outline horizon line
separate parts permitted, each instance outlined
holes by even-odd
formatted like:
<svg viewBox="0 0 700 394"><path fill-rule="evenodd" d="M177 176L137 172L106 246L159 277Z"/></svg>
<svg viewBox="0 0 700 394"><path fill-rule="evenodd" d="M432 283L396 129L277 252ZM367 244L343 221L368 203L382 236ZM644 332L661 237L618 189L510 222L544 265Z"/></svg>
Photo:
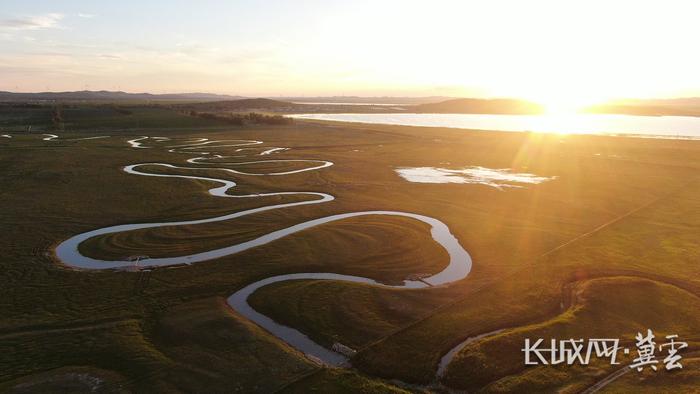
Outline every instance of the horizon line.
<svg viewBox="0 0 700 394"><path fill-rule="evenodd" d="M193 95L198 94L202 95L223 96L240 97L244 99L249 98L271 98L275 97L280 98L409 98L413 99L424 98L470 99L493 100L506 99L537 102L537 100L514 96L478 96L480 95L468 96L436 95L369 95L304 95L284 95L280 94L270 95L249 95L233 93L218 93L203 91L183 91L162 93L164 92L140 91L110 90L105 89L93 90L84 89L80 90L52 90L30 91L22 91L0 90L0 93L19 94L48 94L71 93L120 93L137 95L141 94L156 95ZM623 100L667 100L700 99L700 96L657 96L655 97L623 97L613 98L601 101L601 103Z"/></svg>

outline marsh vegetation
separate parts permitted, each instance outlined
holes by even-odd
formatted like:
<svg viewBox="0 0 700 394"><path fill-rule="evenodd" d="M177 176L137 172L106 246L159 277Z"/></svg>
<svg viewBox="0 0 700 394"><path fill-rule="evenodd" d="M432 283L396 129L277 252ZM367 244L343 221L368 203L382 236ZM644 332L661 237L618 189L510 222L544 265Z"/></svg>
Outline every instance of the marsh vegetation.
<svg viewBox="0 0 700 394"><path fill-rule="evenodd" d="M61 109L65 130L52 140L21 132L29 119L43 119L47 128L51 123L51 108L29 107L2 112L3 130L13 137L0 139L3 268L0 272L0 389L19 391L34 384L70 387L99 379L106 387L147 392L285 391L394 392L429 389L443 355L466 338L503 330L468 344L456 354L440 382L444 387L477 391L582 391L615 371L614 366L600 364L584 368L524 367L520 350L524 337L619 337L633 340L634 332L651 327L660 334L676 333L694 348L700 344L698 246L700 231L700 142L616 137L511 133L298 121L291 125L251 125L238 127L161 108L135 106L124 113L102 106ZM336 199L324 204L304 205L203 225L152 229L97 237L82 245L85 253L101 258L189 253L245 241L299 223L340 213L378 210L405 211L436 218L445 223L474 260L470 276L449 286L410 290L328 280L283 281L260 288L248 301L256 310L328 347L338 342L358 351L351 359L352 369L323 368L228 307L226 297L266 277L307 272L328 272L365 277L387 283L400 283L412 274L435 275L448 265L448 255L432 241L426 225L403 217L357 217L326 223L260 246L203 263L140 272L77 270L60 263L53 254L57 244L79 233L119 224L195 220L275 204L302 201L303 196L279 195L249 199L213 198L207 192L218 184L205 180L136 176L121 169L134 163L163 163L179 166L190 156L161 149L134 149L126 142L146 135L176 139L261 140L271 147L290 148L270 154L276 159L333 161L332 167L279 177L247 176L204 167L193 170L151 166L149 172L226 179L237 183L237 193L304 191L332 194ZM485 184L409 183L395 172L398 167L472 168L477 166L547 177L547 182L500 190ZM627 374L607 387L618 392L645 387L692 387L700 382L693 369L695 353L688 352L689 367L681 372L646 375L643 386L637 374ZM280 171L283 167L235 167L242 172ZM235 156L235 146L222 153ZM78 139L106 135L110 138Z"/></svg>

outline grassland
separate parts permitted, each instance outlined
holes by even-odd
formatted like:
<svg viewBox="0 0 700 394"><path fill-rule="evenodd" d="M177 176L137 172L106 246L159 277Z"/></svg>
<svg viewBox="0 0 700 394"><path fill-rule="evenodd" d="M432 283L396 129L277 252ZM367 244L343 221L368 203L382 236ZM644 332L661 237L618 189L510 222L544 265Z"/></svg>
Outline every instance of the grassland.
<svg viewBox="0 0 700 394"><path fill-rule="evenodd" d="M159 129L190 128L194 127L203 128L229 126L227 122L214 119L197 119L168 109L164 106L155 105L123 104L44 104L0 103L0 129L4 131L26 131L27 126L31 126L34 131L49 131L64 130L93 133L104 131L116 132L131 131L142 129ZM57 110L61 113L61 120L57 125L52 118L52 113Z"/></svg>
<svg viewBox="0 0 700 394"><path fill-rule="evenodd" d="M440 356L465 338L502 328L507 330L462 349L442 382L452 388L486 391L581 391L615 370L600 364L587 369L524 368L520 349L524 337L612 336L631 340L636 331L648 327L661 334L676 333L696 348L700 343L700 276L698 236L700 232L700 142L606 137L477 132L442 129L297 122L293 125L229 127L159 108L137 107L128 115L103 106L64 109L65 130L56 141L45 141L33 134L0 139L2 228L0 284L0 390L25 390L35 383L74 388L73 373L84 373L108 381L105 389L147 392L333 392L394 392L418 386L396 386L391 379L422 385L432 383ZM205 250L245 240L302 221L338 213L379 209L415 212L443 220L473 257L474 265L469 278L450 287L409 291L325 281L282 282L259 290L250 301L258 310L326 345L338 341L358 349L351 371L324 370L227 308L224 299L244 285L269 276L297 272L332 272L361 275L396 284L410 274L439 272L447 263L444 252L431 243L424 225L403 219L367 217L327 224L236 255L181 268L142 273L77 271L57 264L50 251L59 242L81 232L115 224L197 219L301 198L296 195L243 200L214 198L206 194L211 182L134 176L119 170L127 164L158 161L182 166L185 156L158 149L129 149L125 141L141 134L175 138L258 139L270 146L291 147L278 158L332 160L336 165L323 170L280 177L243 177L212 170L180 171L152 168L148 171L224 177L240 184L233 192L315 191L333 194L337 199L326 204L296 207L209 225L137 231L91 239L81 250L97 257L122 257L140 253L161 256ZM481 185L418 184L405 182L393 172L399 166L436 166L456 168L473 165L508 169L556 177L553 181L521 189L499 190ZM700 383L691 361L683 374L626 375L604 389L612 391L689 388ZM2 112L1 127L17 127L52 114L34 110ZM109 139L70 141L64 139L89 135L115 135Z"/></svg>

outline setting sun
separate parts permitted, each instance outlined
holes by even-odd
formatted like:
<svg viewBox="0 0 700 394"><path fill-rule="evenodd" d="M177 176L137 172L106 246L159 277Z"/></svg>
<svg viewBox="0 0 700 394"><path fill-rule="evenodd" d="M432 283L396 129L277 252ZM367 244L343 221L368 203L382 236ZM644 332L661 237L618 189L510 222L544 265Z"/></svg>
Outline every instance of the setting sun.
<svg viewBox="0 0 700 394"><path fill-rule="evenodd" d="M0 24L0 46L3 50L1 89L21 91L100 89L163 92L200 91L258 96L291 95L329 95L515 97L542 101L555 112L615 97L659 97L700 95L700 52L693 50L700 32L698 3L693 1L642 2L634 1L500 1L439 1L429 6L419 1L344 2L338 1L314 1L302 4L282 2L272 9L244 3L212 2L198 9L167 3L154 14L157 4L129 7L68 4L60 11L38 13L23 9L22 2L5 4L5 28ZM176 33L169 32L174 22L179 27ZM262 17L267 13L280 14L275 18Z"/></svg>
<svg viewBox="0 0 700 394"><path fill-rule="evenodd" d="M564 115L578 112L588 106L604 102L602 98L599 100L582 100L579 96L574 93L567 94L566 92L562 92L561 94L544 97L533 97L532 101L542 105L546 114L551 115Z"/></svg>

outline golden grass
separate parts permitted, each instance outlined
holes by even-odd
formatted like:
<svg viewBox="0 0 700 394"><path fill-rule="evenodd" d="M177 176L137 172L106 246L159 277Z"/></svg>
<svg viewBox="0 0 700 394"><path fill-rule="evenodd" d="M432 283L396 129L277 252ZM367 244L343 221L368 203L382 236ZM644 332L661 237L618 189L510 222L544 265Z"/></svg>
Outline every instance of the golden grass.
<svg viewBox="0 0 700 394"><path fill-rule="evenodd" d="M470 278L449 288L424 291L393 291L332 282L290 282L264 288L253 297L257 307L275 319L295 326L325 344L335 340L363 349L352 362L367 375L327 371L288 387L297 391L366 387L395 390L370 375L426 383L432 381L439 356L467 337L505 327L523 327L466 348L449 371L446 382L456 387L514 389L531 384L544 389L584 388L601 374L602 368L589 372L518 368L522 353L514 350L524 334L583 335L587 329L623 336L642 326L690 335L698 326L690 312L698 290L697 239L700 234L697 175L700 168L700 142L581 136L553 136L368 125L331 125L301 122L289 127L256 127L216 132L158 132L168 136L264 140L268 145L293 148L275 157L332 160L337 165L319 171L280 177L231 177L242 186L232 192L315 191L332 193L338 199L328 204L298 207L222 224L117 234L92 240L83 246L91 256L117 257L147 250L146 254L167 255L234 243L293 223L337 213L379 209L415 212L444 220L475 260ZM254 280L285 273L328 271L366 276L393 282L417 272L438 272L445 263L444 255L430 242L423 226L403 219L366 217L330 224L236 255L184 268L154 271L146 280L128 273L74 271L56 264L47 253L58 242L80 232L115 224L194 219L265 205L269 201L214 198L205 194L211 183L123 174L119 167L138 162L164 162L180 165L187 156L156 149L129 150L124 140L143 134L139 131L132 136L79 142L44 142L32 135L0 142L0 203L4 207L0 291L0 335L10 335L0 346L0 384L63 366L89 365L124 375L130 389L164 391L224 388L235 376L242 391L263 391L296 380L309 364L260 330L241 321L219 303L225 297ZM512 169L558 178L542 185L504 191L477 185L433 185L408 183L395 175L395 166L436 166L458 168L472 165ZM566 284L576 282L585 296L579 305L562 315L560 307ZM608 223L605 227L546 256L542 254ZM200 170L180 173L221 176L221 172ZM679 387L690 387L697 377L690 373ZM96 331L88 326L118 322ZM622 379L623 388L640 386ZM244 365L258 365L253 373Z"/></svg>

